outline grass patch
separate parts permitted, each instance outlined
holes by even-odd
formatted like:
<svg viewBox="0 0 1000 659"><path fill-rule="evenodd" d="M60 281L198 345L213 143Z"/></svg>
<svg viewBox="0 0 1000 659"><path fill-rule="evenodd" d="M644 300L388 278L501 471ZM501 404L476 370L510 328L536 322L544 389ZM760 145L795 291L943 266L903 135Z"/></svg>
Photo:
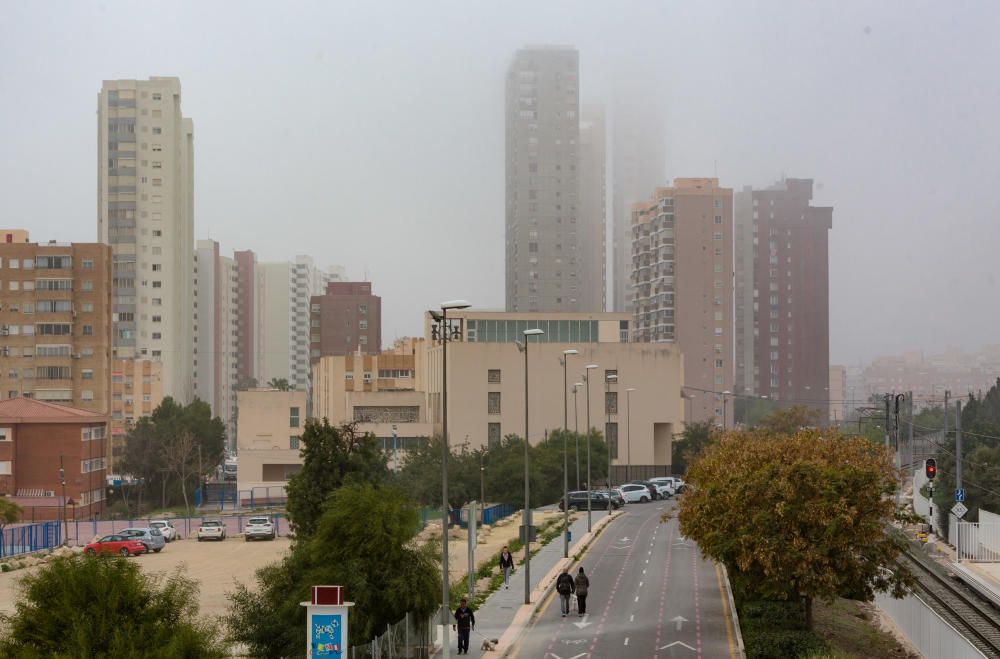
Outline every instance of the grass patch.
<svg viewBox="0 0 1000 659"><path fill-rule="evenodd" d="M891 634L879 630L871 612L871 606L852 600L838 599L830 603L818 602L814 603L814 630L825 640L832 653L823 656L839 659L843 657L913 657Z"/></svg>

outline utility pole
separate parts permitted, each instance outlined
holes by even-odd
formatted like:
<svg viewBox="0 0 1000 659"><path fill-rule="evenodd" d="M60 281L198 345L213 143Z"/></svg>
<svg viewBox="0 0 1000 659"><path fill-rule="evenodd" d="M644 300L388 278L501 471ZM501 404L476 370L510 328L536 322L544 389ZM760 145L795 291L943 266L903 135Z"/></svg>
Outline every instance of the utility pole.
<svg viewBox="0 0 1000 659"><path fill-rule="evenodd" d="M890 448L890 426L889 422L890 416L890 401L893 394L887 393L884 395L885 415L885 424L884 428L885 434L885 438L884 442L887 449Z"/></svg>
<svg viewBox="0 0 1000 659"><path fill-rule="evenodd" d="M908 470L912 476L913 466L913 434L914 412L914 404L912 390L909 393L909 421L907 449L907 454L908 458L907 463L909 465Z"/></svg>
<svg viewBox="0 0 1000 659"><path fill-rule="evenodd" d="M948 428L948 404L950 395L950 391L945 390L944 395L944 404L943 427L943 432L944 432L942 440L943 442L947 442Z"/></svg>
<svg viewBox="0 0 1000 659"><path fill-rule="evenodd" d="M895 419L894 435L895 443L895 465L898 476L900 480L896 493L896 509L900 507L901 490L903 486L902 469L902 449L899 440L899 415L900 399L907 396L903 394L897 394L895 397L895 409L894 407Z"/></svg>
<svg viewBox="0 0 1000 659"><path fill-rule="evenodd" d="M962 488L962 443L961 420L961 398L956 401L956 466L955 470L956 484L956 496ZM962 528L961 521L961 517L956 516L956 537L955 541L956 553L956 558L959 563L962 559L961 544Z"/></svg>

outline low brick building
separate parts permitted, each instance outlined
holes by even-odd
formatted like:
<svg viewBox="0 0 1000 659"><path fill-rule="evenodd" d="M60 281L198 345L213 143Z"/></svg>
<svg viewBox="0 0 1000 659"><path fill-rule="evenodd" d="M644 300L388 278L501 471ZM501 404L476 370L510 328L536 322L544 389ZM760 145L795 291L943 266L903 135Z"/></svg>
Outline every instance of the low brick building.
<svg viewBox="0 0 1000 659"><path fill-rule="evenodd" d="M23 397L0 400L0 495L9 497L24 509L23 520L59 519L64 508L69 519L86 519L104 514L109 418L103 414ZM60 464L65 473L65 490L61 484Z"/></svg>

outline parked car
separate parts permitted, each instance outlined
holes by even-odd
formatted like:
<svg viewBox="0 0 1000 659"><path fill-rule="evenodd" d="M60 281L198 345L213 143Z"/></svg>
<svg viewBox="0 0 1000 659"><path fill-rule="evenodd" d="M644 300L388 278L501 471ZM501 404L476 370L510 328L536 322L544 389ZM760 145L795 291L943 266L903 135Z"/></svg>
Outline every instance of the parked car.
<svg viewBox="0 0 1000 659"><path fill-rule="evenodd" d="M655 484L663 483L671 484L674 494L678 494L682 492L684 488L684 483L682 479L672 476L667 477L656 477L649 480Z"/></svg>
<svg viewBox="0 0 1000 659"><path fill-rule="evenodd" d="M250 517L244 530L244 537L246 542L252 539L261 539L274 540L276 536L275 526L268 517Z"/></svg>
<svg viewBox="0 0 1000 659"><path fill-rule="evenodd" d="M616 488L612 488L610 491L611 496L613 501L620 507L624 506L625 502L624 496L620 489Z"/></svg>
<svg viewBox="0 0 1000 659"><path fill-rule="evenodd" d="M207 520L202 522L197 531L197 539L200 542L206 539L225 540L226 536L226 527L220 520Z"/></svg>
<svg viewBox="0 0 1000 659"><path fill-rule="evenodd" d="M607 510L610 504L613 510L617 508L617 504L613 501L605 494L603 495L596 491L591 491L591 504L590 506L592 510ZM587 490L569 492L569 510L574 511L578 511L587 510ZM559 510L564 510L564 501L561 500L559 504Z"/></svg>
<svg viewBox="0 0 1000 659"><path fill-rule="evenodd" d="M112 554L116 553L124 557L141 554L146 552L146 546L139 540L118 534L103 537L86 545L84 550L86 554L92 555L101 554Z"/></svg>
<svg viewBox="0 0 1000 659"><path fill-rule="evenodd" d="M178 533L176 529L169 520L151 520L149 526L160 531L166 543L174 541L178 538Z"/></svg>
<svg viewBox="0 0 1000 659"><path fill-rule="evenodd" d="M649 490L645 485L630 483L619 487L623 495L624 500L628 503L646 503L653 499Z"/></svg>
<svg viewBox="0 0 1000 659"><path fill-rule="evenodd" d="M159 553L165 545L165 539L158 529L147 527L138 527L134 528L128 528L118 532L117 534L138 540L144 544L147 552Z"/></svg>
<svg viewBox="0 0 1000 659"><path fill-rule="evenodd" d="M631 484L637 484L646 486L649 492L651 500L656 500L660 498L659 490L654 484L648 481L644 480L634 480Z"/></svg>
<svg viewBox="0 0 1000 659"><path fill-rule="evenodd" d="M654 479L649 481L652 484L657 488L658 495L661 499L665 499L673 497L676 494L672 483L668 481L663 481Z"/></svg>

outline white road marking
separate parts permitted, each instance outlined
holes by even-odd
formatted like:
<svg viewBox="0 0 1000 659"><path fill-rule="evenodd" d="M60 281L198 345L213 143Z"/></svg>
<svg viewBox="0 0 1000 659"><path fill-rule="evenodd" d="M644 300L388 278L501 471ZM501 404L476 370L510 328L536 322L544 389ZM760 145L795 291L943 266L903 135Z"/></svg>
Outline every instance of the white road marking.
<svg viewBox="0 0 1000 659"><path fill-rule="evenodd" d="M676 641L670 644L660 647L659 650L668 649L676 645L679 645L692 651L696 649L680 641ZM575 659L574 657L570 659Z"/></svg>
<svg viewBox="0 0 1000 659"><path fill-rule="evenodd" d="M627 646L629 643L629 639L627 636L624 641L624 645Z"/></svg>
<svg viewBox="0 0 1000 659"><path fill-rule="evenodd" d="M584 615L583 620L579 622L572 623L580 629L584 629L587 625L593 624L588 621L589 617L589 613Z"/></svg>
<svg viewBox="0 0 1000 659"><path fill-rule="evenodd" d="M639 596L636 596L635 598L635 602L638 602L639 598Z"/></svg>
<svg viewBox="0 0 1000 659"><path fill-rule="evenodd" d="M630 622L634 622L634 614L633 614L631 615L630 616Z"/></svg>
<svg viewBox="0 0 1000 659"><path fill-rule="evenodd" d="M640 581L639 586L639 588L641 588L644 582L642 581Z"/></svg>
<svg viewBox="0 0 1000 659"><path fill-rule="evenodd" d="M644 569L643 569L642 573L645 574L646 574L646 571L648 570Z"/></svg>
<svg viewBox="0 0 1000 659"><path fill-rule="evenodd" d="M677 631L681 631L683 622L688 622L688 620L679 615L671 619L671 621L676 623L676 627Z"/></svg>

